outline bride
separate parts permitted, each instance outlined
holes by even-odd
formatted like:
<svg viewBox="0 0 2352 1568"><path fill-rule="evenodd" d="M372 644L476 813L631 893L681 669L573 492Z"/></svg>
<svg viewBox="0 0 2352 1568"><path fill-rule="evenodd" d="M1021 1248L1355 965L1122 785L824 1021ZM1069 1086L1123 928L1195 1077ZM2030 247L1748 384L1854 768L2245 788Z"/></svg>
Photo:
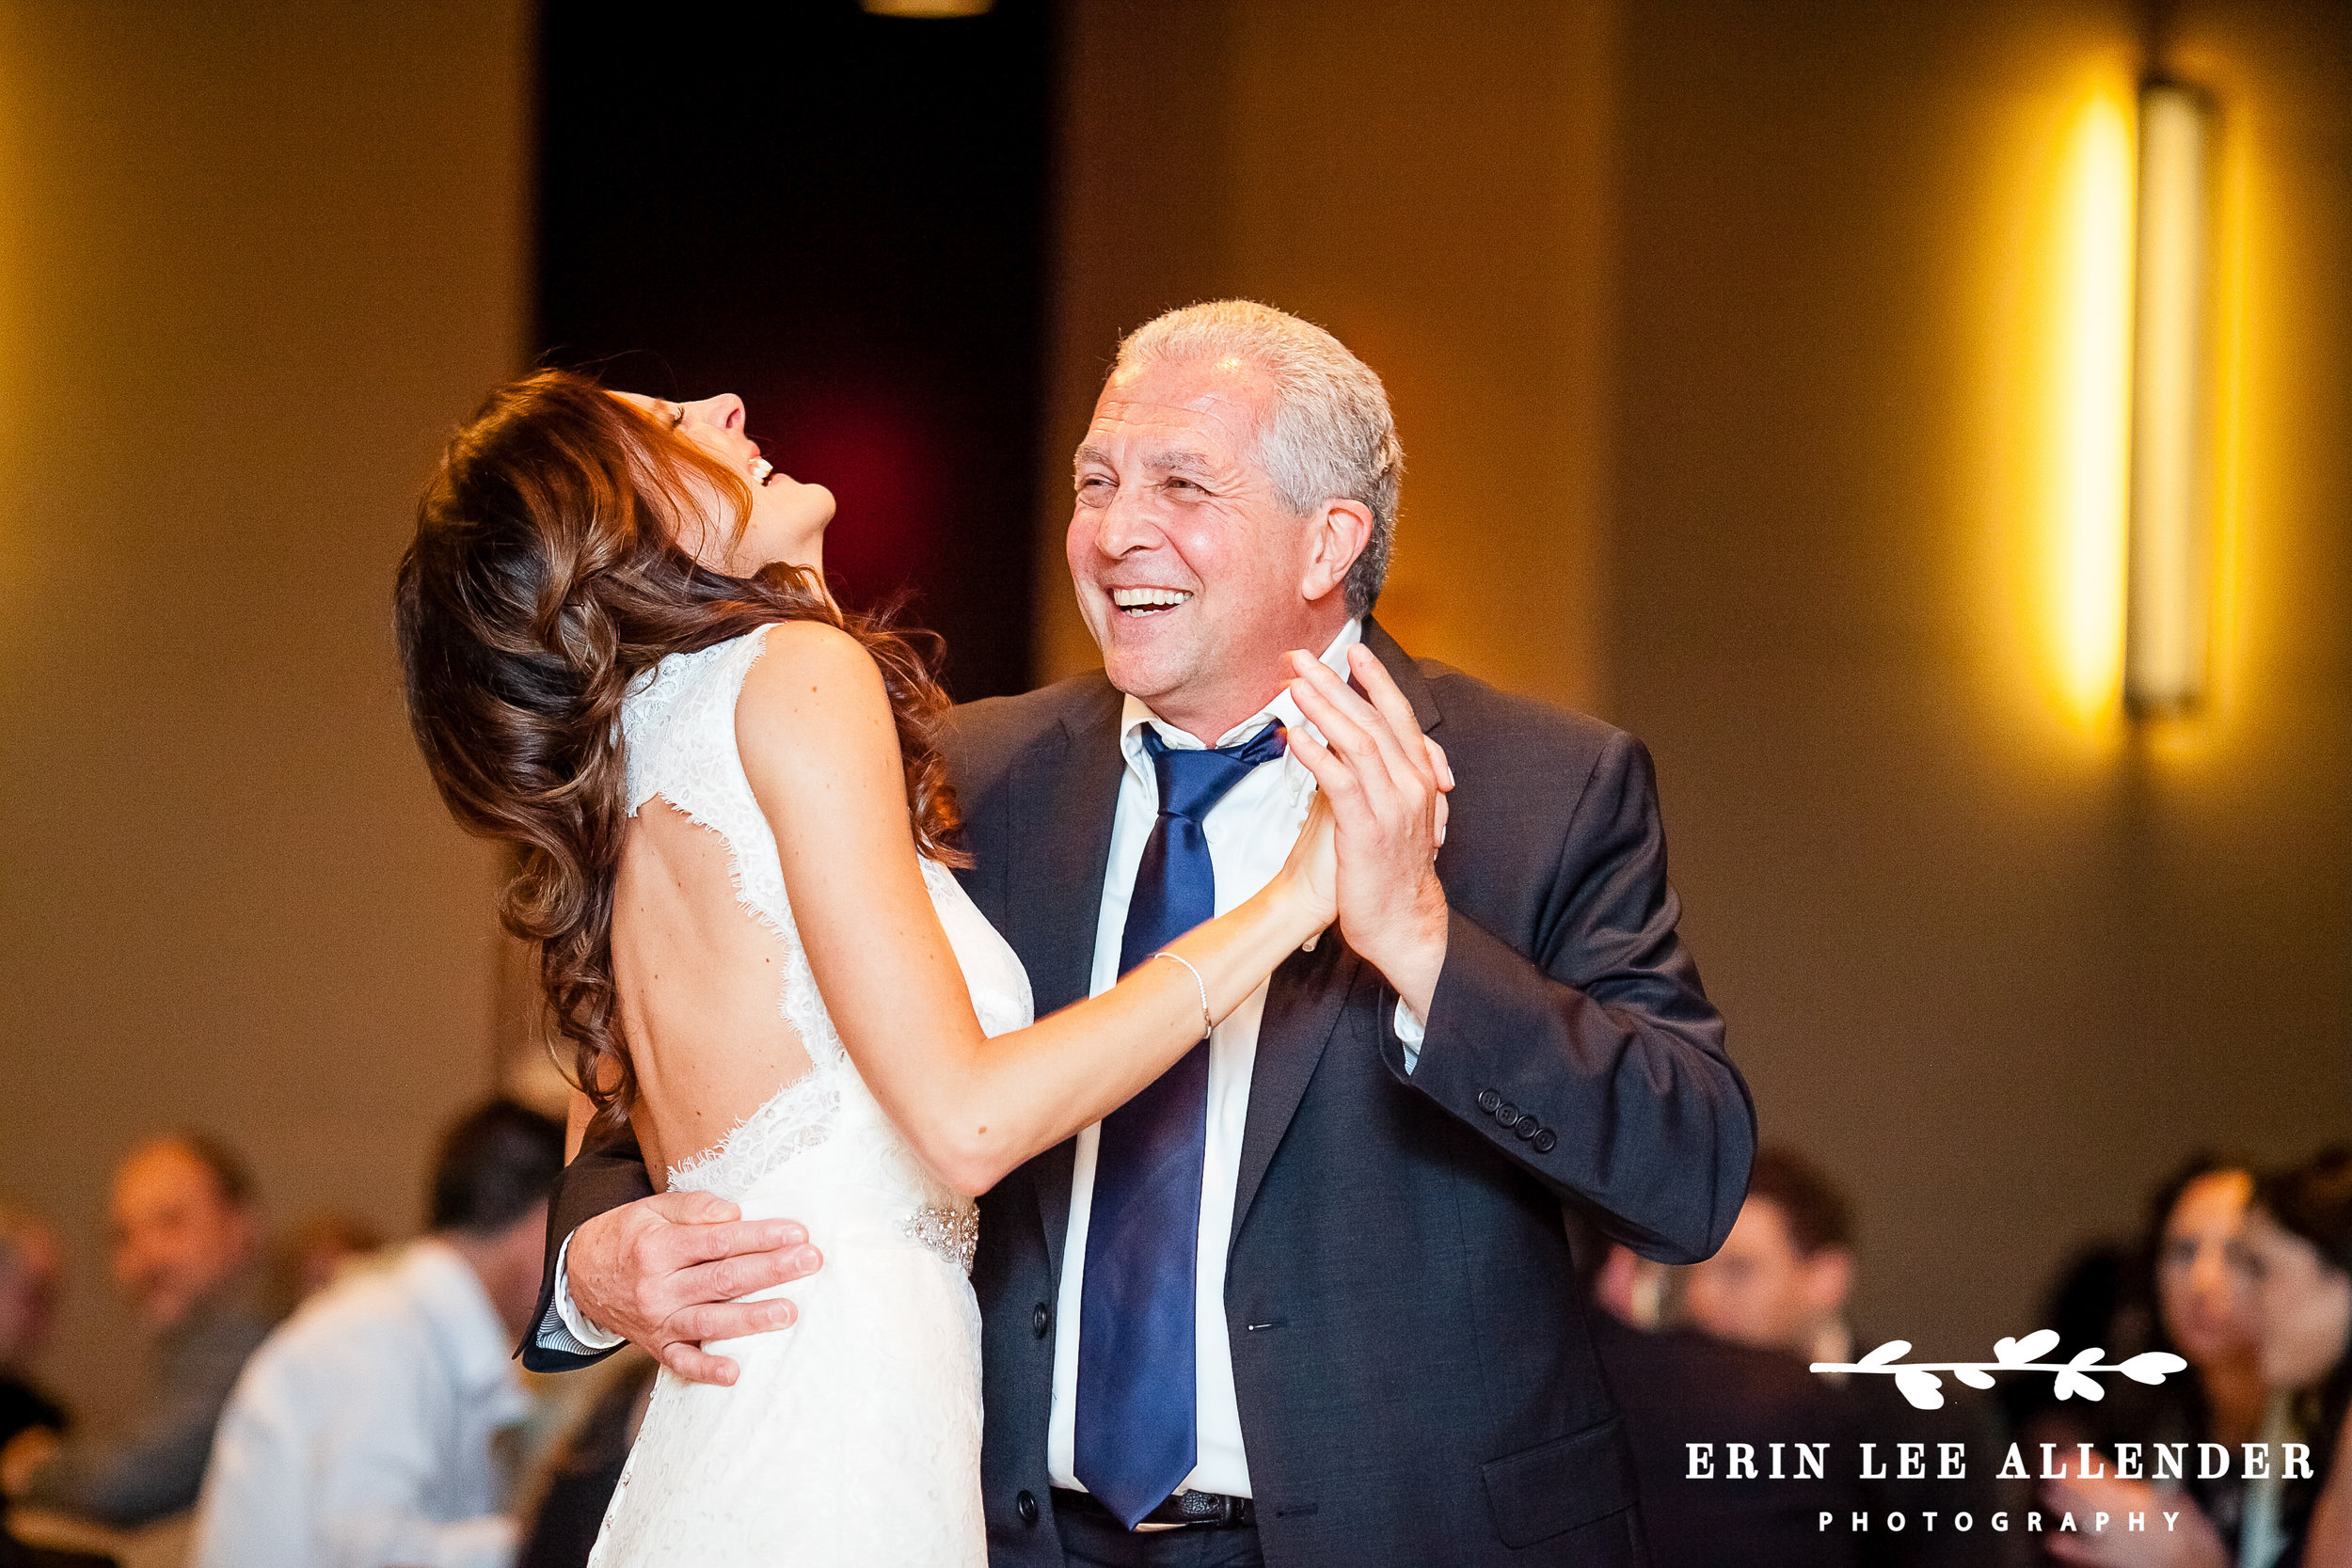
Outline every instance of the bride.
<svg viewBox="0 0 2352 1568"><path fill-rule="evenodd" d="M979 1322L968 1279L980 1191L1151 1085L1334 917L1332 831L1319 803L1281 875L1253 899L1154 954L1108 991L1034 1022L1026 975L949 873L956 812L929 736L946 701L907 642L834 605L820 574L832 495L771 470L731 395L684 404L603 389L580 375L548 371L498 390L449 447L397 577L397 622L412 723L441 796L461 824L516 851L501 907L508 928L538 943L545 991L577 1068L573 1134L626 1120L668 1186L716 1192L754 1217L800 1219L826 1258L818 1274L779 1289L797 1305L796 1327L724 1344L741 1374L728 1388L662 1377L598 1539L594 1564L981 1564Z"/></svg>

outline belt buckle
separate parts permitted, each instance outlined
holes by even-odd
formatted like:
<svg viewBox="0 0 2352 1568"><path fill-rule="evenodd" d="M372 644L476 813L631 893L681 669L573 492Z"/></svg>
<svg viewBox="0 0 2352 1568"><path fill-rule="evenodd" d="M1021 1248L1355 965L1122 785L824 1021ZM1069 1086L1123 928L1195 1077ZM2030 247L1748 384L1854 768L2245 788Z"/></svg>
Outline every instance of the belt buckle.
<svg viewBox="0 0 2352 1568"><path fill-rule="evenodd" d="M1154 1525L1142 1525L1138 1528L1181 1528L1194 1527L1222 1527L1241 1522L1242 1499L1184 1488L1171 1496L1162 1507L1171 1506L1183 1517ZM1197 1503L1187 1503L1184 1499L1197 1499Z"/></svg>
<svg viewBox="0 0 2352 1568"><path fill-rule="evenodd" d="M1189 1488L1181 1488L1172 1493L1151 1512L1157 1513L1165 1510L1172 1510L1180 1516L1172 1519L1152 1519L1148 1515L1134 1527L1136 1533L1180 1530L1209 1522L1208 1516L1186 1516L1189 1511L1183 1499L1200 1495Z"/></svg>

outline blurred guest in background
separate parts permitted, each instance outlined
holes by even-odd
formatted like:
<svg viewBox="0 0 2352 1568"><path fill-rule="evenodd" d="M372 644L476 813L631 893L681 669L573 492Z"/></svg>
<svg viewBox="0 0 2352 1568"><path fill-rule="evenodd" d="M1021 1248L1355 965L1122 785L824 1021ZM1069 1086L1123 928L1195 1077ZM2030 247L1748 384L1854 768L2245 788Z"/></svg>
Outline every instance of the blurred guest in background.
<svg viewBox="0 0 2352 1568"><path fill-rule="evenodd" d="M259 1231L252 1185L243 1163L218 1142L201 1133L180 1132L141 1146L123 1160L115 1176L109 1208L113 1275L152 1338L150 1370L133 1420L120 1431L74 1434L61 1441L40 1429L20 1433L0 1455L0 1481L11 1497L121 1528L141 1525L185 1509L196 1501L217 1418L242 1366L270 1327L253 1275Z"/></svg>
<svg viewBox="0 0 2352 1568"><path fill-rule="evenodd" d="M2262 1378L2279 1396L2263 1436L2273 1441L2303 1441L2311 1447L2311 1481L2285 1480L2274 1464L2271 1481L2250 1484L2240 1560L2253 1565L2257 1553L2275 1548L2277 1568L2352 1568L2352 1464L2347 1464L2346 1424L2352 1417L2352 1148L2329 1148L2301 1166L2261 1181L2247 1217L2243 1248L2252 1281Z"/></svg>
<svg viewBox="0 0 2352 1568"><path fill-rule="evenodd" d="M2243 1227L2232 1248L2243 1283L2209 1285L2217 1295L2242 1291L2256 1353L2256 1377L2271 1390L2265 1412L2251 1433L2238 1408L2238 1442L2268 1445L2262 1476L2248 1479L2244 1463L2211 1510L2195 1505L2215 1495L2219 1483L2191 1481L2189 1507L2178 1491L2112 1477L2045 1483L2042 1496L2051 1509L2106 1510L2113 1516L2162 1508L2180 1512L2178 1527L2167 1532L2053 1535L2047 1544L2061 1561L2141 1568L2352 1568L2352 1473L2341 1463L2347 1409L2352 1400L2352 1150L2338 1148L2256 1185L2236 1189ZM2288 1476L2281 1444L2309 1444L2310 1476ZM2174 1208L2192 1210L2168 1234L2189 1233L2198 1181L2190 1181ZM2168 1307L2163 1315L2184 1355L2191 1355L2197 1334L2183 1337ZM2224 1388L2233 1372L2209 1380L2199 1364L2195 1386ZM2217 1332L2205 1346L2232 1354ZM2219 1224L2217 1203L2207 1223Z"/></svg>
<svg viewBox="0 0 2352 1568"><path fill-rule="evenodd" d="M2044 1297L2035 1326L2058 1333L2061 1348L2104 1347L2119 1359L2151 1347L2156 1330L2145 1259L2125 1243L2103 1241L2081 1247L2060 1267ZM2002 1378L1997 1394L2014 1435L2030 1446L2047 1441L2071 1451L2081 1441L2100 1441L2105 1433L2096 1410L2078 1401L2059 1402L2051 1374Z"/></svg>
<svg viewBox="0 0 2352 1568"><path fill-rule="evenodd" d="M1590 1274L1589 1291L1597 1305L1620 1323L1645 1331L1655 1331L1666 1325L1676 1270L1659 1261L1641 1258L1627 1247L1610 1243L1596 1231L1587 1236L1584 1227L1572 1219L1569 1231L1580 1263ZM1604 1254L1596 1271L1583 1264L1587 1245L1598 1248Z"/></svg>
<svg viewBox="0 0 2352 1568"><path fill-rule="evenodd" d="M313 1212L290 1228L272 1249L268 1274L268 1294L273 1310L281 1318L334 1283L345 1266L382 1248L386 1239L369 1219L343 1212L328 1210Z"/></svg>
<svg viewBox="0 0 2352 1568"><path fill-rule="evenodd" d="M199 1568L503 1568L514 1557L516 1530L504 1510L512 1481L503 1434L528 1419L532 1407L509 1362L511 1345L525 1332L538 1289L548 1195L564 1161L562 1125L504 1099L471 1111L445 1133L435 1163L427 1235L377 1268L359 1268L305 1306L251 1360L222 1419L197 1530Z"/></svg>
<svg viewBox="0 0 2352 1568"><path fill-rule="evenodd" d="M0 1568L120 1568L118 1559L109 1555L27 1542L17 1537L8 1526L5 1497L0 1497Z"/></svg>
<svg viewBox="0 0 2352 1568"><path fill-rule="evenodd" d="M1580 1273L1600 1310L1586 1317L1630 1452L1652 1568L1861 1568L1885 1560L1873 1552L1879 1537L1850 1530L1851 1516L1871 1504L1853 1473L1854 1431L1849 1409L1834 1389L1782 1354L1735 1345L1687 1330L1657 1330L1665 1284L1661 1268L1608 1241L1590 1219L1569 1207L1568 1232ZM1772 1460L1774 1443L1789 1457L1800 1444L1827 1444L1830 1460L1820 1475L1796 1476L1794 1457ZM1729 1445L1744 1444L1753 1469L1742 1469ZM1821 1511L1831 1512L1840 1528L1825 1532L1817 1523ZM1703 1474L1693 1476L1694 1444L1704 1448Z"/></svg>
<svg viewBox="0 0 2352 1568"><path fill-rule="evenodd" d="M602 1383L588 1401L580 1419L557 1442L541 1476L516 1568L585 1568L605 1513L649 1403L660 1364L651 1354L631 1345L592 1372Z"/></svg>
<svg viewBox="0 0 2352 1568"><path fill-rule="evenodd" d="M2076 1341L2105 1346L2111 1363L2147 1349L2173 1351L2188 1361L2189 1370L2152 1388L2120 1381L2111 1398L2095 1406L2050 1407L2027 1439L2056 1441L2069 1448L2088 1437L2111 1453L2116 1443L2221 1443L2233 1450L2262 1436L2266 1397L2254 1323L2251 1281L2239 1248L2255 1179L2245 1162L2199 1154L2158 1188L2150 1205L2150 1229L2134 1272L2140 1281L2126 1290L2106 1333ZM2184 1513L2180 1533L2200 1534L2209 1526L2222 1548L2236 1552L2248 1488L2239 1465L2218 1479L2193 1474L2185 1482L2186 1509L2176 1496L2162 1506ZM2123 1515L2154 1507L2153 1493L2128 1481L2074 1479L2044 1487L2044 1498L2055 1511ZM2073 1429L2058 1433L2055 1421L2063 1409ZM2153 1302L2149 1311L2136 1305L2143 1295Z"/></svg>
<svg viewBox="0 0 2352 1568"><path fill-rule="evenodd" d="M1786 1147L1768 1146L1756 1154L1746 1200L1724 1245L1711 1258L1687 1270L1684 1305L1692 1324L1717 1338L1792 1355L1803 1361L1852 1361L1855 1345L1844 1310L1854 1282L1851 1208L1832 1180L1811 1161Z"/></svg>
<svg viewBox="0 0 2352 1568"><path fill-rule="evenodd" d="M30 1366L45 1340L53 1320L61 1271L61 1251L54 1235L44 1224L26 1212L0 1203L0 1445L33 1428L62 1434L67 1423L64 1409L30 1378Z"/></svg>
<svg viewBox="0 0 2352 1568"><path fill-rule="evenodd" d="M1756 1157L1747 1197L1728 1239L1716 1255L1686 1270L1684 1306L1691 1323L1718 1339L1791 1357L1801 1366L1819 1361L1851 1363L1863 1349L1846 1314L1856 1275L1851 1205L1826 1170L1795 1149L1767 1145ZM1856 1440L1873 1443L1881 1462L1892 1459L1899 1443L1921 1443L1933 1455L1942 1443L1962 1443L1970 1460L1962 1480L1893 1477L1868 1482L1868 1495L1880 1514L1899 1512L1915 1520L1931 1510L1947 1520L1961 1511L1972 1515L1974 1534L1917 1528L1867 1543L1866 1560L1907 1564L1977 1564L2001 1560L2004 1548L1986 1535L1988 1516L2005 1504L1994 1465L1984 1461L1996 1450L1998 1430L1989 1408L1964 1389L1947 1386L1943 1408L1920 1411L1905 1401L1888 1375L1860 1374L1821 1380L1842 1402Z"/></svg>

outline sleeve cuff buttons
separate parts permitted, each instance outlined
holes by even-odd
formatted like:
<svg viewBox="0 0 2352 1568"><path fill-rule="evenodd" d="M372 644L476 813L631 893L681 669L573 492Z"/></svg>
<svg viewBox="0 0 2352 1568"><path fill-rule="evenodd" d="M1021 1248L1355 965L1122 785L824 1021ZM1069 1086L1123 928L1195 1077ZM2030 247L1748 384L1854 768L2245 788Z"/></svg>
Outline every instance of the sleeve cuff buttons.
<svg viewBox="0 0 2352 1568"><path fill-rule="evenodd" d="M1492 1117L1499 1125L1528 1144L1536 1154L1549 1154L1557 1146L1557 1136L1551 1130L1542 1127L1534 1112L1525 1111L1503 1100L1496 1089L1482 1090L1476 1097L1475 1102L1480 1111Z"/></svg>

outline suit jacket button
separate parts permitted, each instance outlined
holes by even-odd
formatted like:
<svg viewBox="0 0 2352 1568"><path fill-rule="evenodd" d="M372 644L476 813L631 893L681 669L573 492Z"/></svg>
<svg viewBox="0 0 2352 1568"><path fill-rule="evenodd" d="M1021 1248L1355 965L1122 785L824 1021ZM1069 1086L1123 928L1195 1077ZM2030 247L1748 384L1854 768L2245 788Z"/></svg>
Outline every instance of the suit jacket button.
<svg viewBox="0 0 2352 1568"><path fill-rule="evenodd" d="M1492 1114L1502 1102L1500 1094L1496 1090L1489 1088L1479 1093L1474 1101L1481 1112Z"/></svg>
<svg viewBox="0 0 2352 1568"><path fill-rule="evenodd" d="M1546 1155L1552 1151L1557 1144L1556 1136L1550 1130L1547 1129L1537 1132L1532 1140L1531 1147L1538 1155Z"/></svg>
<svg viewBox="0 0 2352 1568"><path fill-rule="evenodd" d="M1016 1514L1025 1526L1033 1526L1037 1523L1040 1513L1038 1501L1031 1492L1025 1489L1018 1493L1015 1504Z"/></svg>
<svg viewBox="0 0 2352 1568"><path fill-rule="evenodd" d="M1047 1336L1051 1325L1052 1315L1047 1304L1040 1301L1034 1307L1032 1321L1034 1338L1041 1339Z"/></svg>
<svg viewBox="0 0 2352 1568"><path fill-rule="evenodd" d="M1534 1113L1524 1113L1514 1131L1517 1136L1523 1140L1533 1140L1541 1130Z"/></svg>
<svg viewBox="0 0 2352 1568"><path fill-rule="evenodd" d="M1504 1102L1493 1111L1493 1117L1504 1129L1516 1127L1520 1114L1518 1108L1508 1102Z"/></svg>

